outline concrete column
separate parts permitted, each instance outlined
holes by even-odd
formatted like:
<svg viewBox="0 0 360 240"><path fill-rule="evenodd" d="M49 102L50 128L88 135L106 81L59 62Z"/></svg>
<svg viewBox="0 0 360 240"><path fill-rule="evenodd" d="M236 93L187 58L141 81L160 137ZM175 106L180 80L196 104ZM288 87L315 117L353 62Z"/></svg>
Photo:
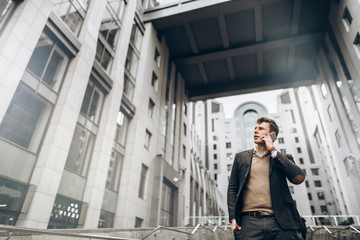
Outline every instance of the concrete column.
<svg viewBox="0 0 360 240"><path fill-rule="evenodd" d="M47 228L54 201L56 196L64 168L77 121L93 63L95 56L98 32L102 18L102 14L105 8L106 1L92 1L89 7L88 13L83 25L79 40L82 44L81 48L76 57L72 60L65 77L62 88L49 125L30 183L36 186L28 211L20 215L17 224L18 226L36 228Z"/></svg>
<svg viewBox="0 0 360 240"><path fill-rule="evenodd" d="M28 0L19 4L0 37L0 94L1 98L0 113L0 124L10 103L14 93L21 79L23 73L39 38L46 23L52 7L52 1Z"/></svg>

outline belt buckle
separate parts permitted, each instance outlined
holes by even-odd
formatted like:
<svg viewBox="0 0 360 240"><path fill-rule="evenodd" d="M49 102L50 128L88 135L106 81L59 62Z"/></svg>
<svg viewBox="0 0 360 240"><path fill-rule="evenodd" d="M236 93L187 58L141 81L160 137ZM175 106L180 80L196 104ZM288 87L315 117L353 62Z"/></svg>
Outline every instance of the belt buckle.
<svg viewBox="0 0 360 240"><path fill-rule="evenodd" d="M260 215L258 211L254 211L253 214L254 217L259 217Z"/></svg>

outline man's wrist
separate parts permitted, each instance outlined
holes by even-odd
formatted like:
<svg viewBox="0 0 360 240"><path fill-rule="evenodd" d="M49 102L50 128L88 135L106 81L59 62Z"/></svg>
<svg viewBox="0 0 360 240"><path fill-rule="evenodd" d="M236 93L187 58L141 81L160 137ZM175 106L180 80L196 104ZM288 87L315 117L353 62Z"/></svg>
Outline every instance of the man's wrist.
<svg viewBox="0 0 360 240"><path fill-rule="evenodd" d="M276 151L277 150L273 147L272 146L269 150L270 153L272 153Z"/></svg>

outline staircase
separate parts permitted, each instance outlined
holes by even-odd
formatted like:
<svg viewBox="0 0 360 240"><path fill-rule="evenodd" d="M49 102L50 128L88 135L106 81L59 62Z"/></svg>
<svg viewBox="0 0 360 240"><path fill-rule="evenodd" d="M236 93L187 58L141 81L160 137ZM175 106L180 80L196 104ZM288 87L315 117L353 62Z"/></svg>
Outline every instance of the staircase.
<svg viewBox="0 0 360 240"><path fill-rule="evenodd" d="M234 240L230 226L219 226L211 227L198 225L194 227L166 227L160 226L154 229L145 228L123 229L64 229L50 230L23 228L5 225L0 225L0 239L3 240L81 240L86 239L91 240L95 239L112 240ZM336 239L347 240L360 240L360 226L352 226L352 225L340 227L329 227L325 226L308 226L307 239L314 240Z"/></svg>

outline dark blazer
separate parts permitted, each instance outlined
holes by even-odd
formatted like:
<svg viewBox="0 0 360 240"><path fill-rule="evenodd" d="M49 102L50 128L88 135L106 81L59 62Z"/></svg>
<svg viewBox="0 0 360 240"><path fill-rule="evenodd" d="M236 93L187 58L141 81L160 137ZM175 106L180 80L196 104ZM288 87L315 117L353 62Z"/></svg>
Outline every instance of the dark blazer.
<svg viewBox="0 0 360 240"><path fill-rule="evenodd" d="M270 187L272 206L276 220L283 229L289 230L302 229L303 224L291 195L286 179L295 184L301 183L304 179L304 173L294 162L293 158L291 155L280 153L278 150L276 158L270 158L269 174L270 182ZM241 226L240 218L242 206L241 197L243 188L248 178L251 166L253 153L253 149L245 151L236 154L235 157L229 182L227 194L227 199L229 215L229 220L236 219L237 223Z"/></svg>

